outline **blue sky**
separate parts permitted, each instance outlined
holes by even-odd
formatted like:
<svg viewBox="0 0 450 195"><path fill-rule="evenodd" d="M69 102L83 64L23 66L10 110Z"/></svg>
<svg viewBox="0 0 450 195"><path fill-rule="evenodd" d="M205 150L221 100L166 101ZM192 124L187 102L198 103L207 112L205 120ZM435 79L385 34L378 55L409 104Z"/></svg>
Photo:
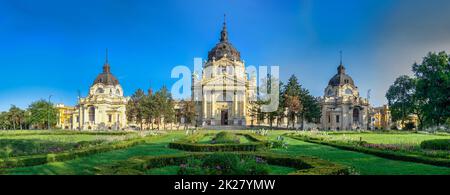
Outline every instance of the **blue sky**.
<svg viewBox="0 0 450 195"><path fill-rule="evenodd" d="M25 109L32 101L53 95L52 102L75 105L78 89L85 96L97 74L101 72L105 54L105 48L109 48L109 60L113 74L117 76L127 95L131 95L136 89L159 88L163 85L170 86L178 80L169 78L172 68L178 65L193 66L194 57L206 57L208 52L218 41L224 13L226 13L230 40L240 52L247 65L279 65L282 80L286 80L292 73L298 77L302 85L310 90L313 95L321 96L329 80L336 72L339 61L339 50L344 52L344 64L358 87L362 96L367 96L367 90L372 89L371 102L374 106L386 103L384 93L397 76L411 73L411 64L419 60L429 51L448 51L450 46L450 0L283 0L169 0L159 1L91 0L87 1L79 0L56 1L44 0L0 0L0 110L7 110L12 103Z"/></svg>

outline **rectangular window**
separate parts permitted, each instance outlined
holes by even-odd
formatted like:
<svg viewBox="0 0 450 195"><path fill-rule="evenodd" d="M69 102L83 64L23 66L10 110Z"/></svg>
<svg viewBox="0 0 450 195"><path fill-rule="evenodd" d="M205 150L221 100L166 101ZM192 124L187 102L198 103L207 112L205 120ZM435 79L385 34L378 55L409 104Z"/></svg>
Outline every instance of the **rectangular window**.
<svg viewBox="0 0 450 195"><path fill-rule="evenodd" d="M78 115L76 118L76 122L79 123L80 119L80 117Z"/></svg>
<svg viewBox="0 0 450 195"><path fill-rule="evenodd" d="M111 122L112 122L112 115L108 115L108 121Z"/></svg>
<svg viewBox="0 0 450 195"><path fill-rule="evenodd" d="M336 115L336 123L339 123L340 121L339 115Z"/></svg>

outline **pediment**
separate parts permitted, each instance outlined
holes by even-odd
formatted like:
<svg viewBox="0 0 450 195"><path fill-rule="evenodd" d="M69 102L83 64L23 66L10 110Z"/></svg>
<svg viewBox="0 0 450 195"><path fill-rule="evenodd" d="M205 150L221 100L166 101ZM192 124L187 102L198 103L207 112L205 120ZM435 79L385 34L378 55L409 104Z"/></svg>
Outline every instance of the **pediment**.
<svg viewBox="0 0 450 195"><path fill-rule="evenodd" d="M244 86L246 85L246 81L243 79L235 78L234 76L228 75L223 75L225 76L220 76L206 80L202 81L202 85L205 86L209 86L226 85L231 86L236 84L236 85L240 86Z"/></svg>

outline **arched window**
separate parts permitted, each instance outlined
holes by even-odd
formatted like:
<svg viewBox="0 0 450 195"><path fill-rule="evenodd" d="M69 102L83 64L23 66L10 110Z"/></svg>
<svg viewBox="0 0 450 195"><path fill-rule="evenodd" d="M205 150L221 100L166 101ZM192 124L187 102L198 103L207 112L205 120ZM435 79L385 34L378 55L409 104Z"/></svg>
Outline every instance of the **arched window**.
<svg viewBox="0 0 450 195"><path fill-rule="evenodd" d="M95 124L95 107L93 106L92 105L89 109L89 120L90 122L94 122Z"/></svg>
<svg viewBox="0 0 450 195"><path fill-rule="evenodd" d="M355 122L359 122L359 109L355 108L354 110L353 108L353 121Z"/></svg>
<svg viewBox="0 0 450 195"><path fill-rule="evenodd" d="M103 93L104 93L104 92L103 88L98 88L96 91L96 93L100 94Z"/></svg>
<svg viewBox="0 0 450 195"><path fill-rule="evenodd" d="M116 91L117 96L118 95L120 95L120 90L118 88Z"/></svg>
<svg viewBox="0 0 450 195"><path fill-rule="evenodd" d="M350 89L346 89L345 92L346 94L350 95L354 92Z"/></svg>
<svg viewBox="0 0 450 195"><path fill-rule="evenodd" d="M328 97L329 96L332 96L333 94L333 92L330 88L327 92Z"/></svg>

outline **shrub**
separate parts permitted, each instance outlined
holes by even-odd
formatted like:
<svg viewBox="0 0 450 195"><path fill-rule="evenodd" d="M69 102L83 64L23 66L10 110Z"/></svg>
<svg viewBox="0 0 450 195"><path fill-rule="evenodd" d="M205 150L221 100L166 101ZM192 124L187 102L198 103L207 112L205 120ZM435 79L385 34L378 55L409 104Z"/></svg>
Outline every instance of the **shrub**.
<svg viewBox="0 0 450 195"><path fill-rule="evenodd" d="M433 140L426 140L422 142L421 142L420 146L422 149L439 150L450 150L450 139L435 139Z"/></svg>
<svg viewBox="0 0 450 195"><path fill-rule="evenodd" d="M196 175L219 174L218 170L207 170L204 165L205 160L209 167L217 169L216 162L225 167L238 167L233 171L224 171L225 173L233 175L266 175L270 169L265 165L269 164L290 167L298 169L298 171L291 174L320 175L326 175L349 174L349 169L345 166L336 164L313 157L295 156L296 157L281 154L265 153L241 152L239 153L223 153L219 154L205 153L183 153L166 155L134 157L127 160L117 162L111 165L103 165L96 168L96 174L109 175L138 175L145 174L146 170L161 167L179 165L180 167L179 174L188 175ZM237 162L235 159L241 159L237 161L238 165L230 165ZM223 160L227 165L224 166Z"/></svg>
<svg viewBox="0 0 450 195"><path fill-rule="evenodd" d="M217 133L212 140L212 144L239 144L240 142L240 141L239 137L235 134L223 131L218 133Z"/></svg>
<svg viewBox="0 0 450 195"><path fill-rule="evenodd" d="M205 175L207 174L205 170L202 166L203 166L203 164L202 160L195 158L191 158L188 158L186 163L180 164L180 168L178 172L178 175Z"/></svg>
<svg viewBox="0 0 450 195"><path fill-rule="evenodd" d="M237 154L227 153L217 153L208 155L201 159L195 158L189 158L186 164L181 164L178 174L183 175L199 175L197 174L206 175L267 175L269 172L269 168L267 163L263 160L259 160L258 161L259 157L242 157Z"/></svg>
<svg viewBox="0 0 450 195"><path fill-rule="evenodd" d="M13 151L12 147L9 145L6 146L1 148L0 149L0 158L4 158L6 159L10 157Z"/></svg>

